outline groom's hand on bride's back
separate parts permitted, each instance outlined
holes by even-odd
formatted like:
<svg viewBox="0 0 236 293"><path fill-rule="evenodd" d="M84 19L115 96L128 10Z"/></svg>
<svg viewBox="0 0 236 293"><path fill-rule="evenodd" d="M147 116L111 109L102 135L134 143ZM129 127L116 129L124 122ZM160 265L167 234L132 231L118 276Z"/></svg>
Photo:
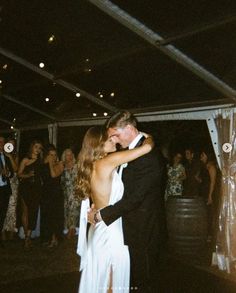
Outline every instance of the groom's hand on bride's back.
<svg viewBox="0 0 236 293"><path fill-rule="evenodd" d="M94 204L92 204L90 208L89 210L88 208L87 214L87 218L89 223L93 225L97 224L96 223L94 219L94 217L97 211Z"/></svg>
<svg viewBox="0 0 236 293"><path fill-rule="evenodd" d="M87 218L89 223L93 225L95 225L99 222L102 221L101 215L100 214L100 210L96 210L96 209L94 204L93 203L87 213Z"/></svg>

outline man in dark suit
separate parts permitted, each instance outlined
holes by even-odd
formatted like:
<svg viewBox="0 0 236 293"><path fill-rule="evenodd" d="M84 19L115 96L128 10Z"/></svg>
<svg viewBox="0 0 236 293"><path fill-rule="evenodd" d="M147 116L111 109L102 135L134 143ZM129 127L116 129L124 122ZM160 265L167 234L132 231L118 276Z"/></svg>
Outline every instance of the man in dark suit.
<svg viewBox="0 0 236 293"><path fill-rule="evenodd" d="M103 220L108 226L118 218L122 216L123 221L124 243L129 246L131 261L131 291L144 293L149 292L154 292L152 286L155 276L155 272L158 262L159 249L162 241L161 237L163 214L163 210L164 206L161 193L161 181L163 174L163 161L160 153L155 147L151 152L129 163L127 167L121 166L123 169L122 178L124 185L124 193L123 197L120 201L113 205L106 207L95 213L95 222ZM124 148L129 147L130 149L138 146L143 143L144 138L137 128L136 120L132 114L127 111L121 111L112 116L107 122L106 125L108 131L109 137Z"/></svg>
<svg viewBox="0 0 236 293"><path fill-rule="evenodd" d="M8 207L10 195L11 195L11 190L9 178L13 175L13 171L12 166L9 159L4 153L4 147L5 141L4 137L0 136L0 231L2 231L4 222L6 215ZM0 246L3 247L3 245L0 237Z"/></svg>

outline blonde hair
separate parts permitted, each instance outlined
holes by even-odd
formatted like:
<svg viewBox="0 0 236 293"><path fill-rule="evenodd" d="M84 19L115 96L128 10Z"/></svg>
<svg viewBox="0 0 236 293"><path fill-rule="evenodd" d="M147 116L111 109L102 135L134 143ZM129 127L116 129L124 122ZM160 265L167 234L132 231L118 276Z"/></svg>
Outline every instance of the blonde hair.
<svg viewBox="0 0 236 293"><path fill-rule="evenodd" d="M65 159L66 155L67 152L71 152L71 153L73 157L72 161L74 165L76 161L75 156L73 152L70 148L68 148L64 150L61 156L61 160L64 164L65 163Z"/></svg>
<svg viewBox="0 0 236 293"><path fill-rule="evenodd" d="M104 144L108 137L106 132L105 132L103 127L96 126L89 129L86 133L83 140L82 147L78 156L78 175L77 180L76 195L81 199L89 198L91 195L91 176L93 169L93 164L96 160L100 159L105 155L104 148Z"/></svg>

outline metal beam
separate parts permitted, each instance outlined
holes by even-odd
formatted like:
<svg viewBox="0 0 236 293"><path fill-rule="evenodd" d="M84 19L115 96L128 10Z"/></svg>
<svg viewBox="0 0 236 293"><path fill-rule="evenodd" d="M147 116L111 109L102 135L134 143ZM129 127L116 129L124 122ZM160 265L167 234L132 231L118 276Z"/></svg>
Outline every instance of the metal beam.
<svg viewBox="0 0 236 293"><path fill-rule="evenodd" d="M222 145L220 145L219 141L218 132L216 124L214 117L215 116L211 116L206 119L206 121L208 128L209 134L211 138L212 146L214 150L218 165L221 170L222 170L222 163L221 165L222 160L221 155L222 157L222 153L221 149Z"/></svg>
<svg viewBox="0 0 236 293"><path fill-rule="evenodd" d="M24 59L1 47L0 48L0 54L1 54L10 59L22 65L27 68L44 77L55 82L65 88L75 93L80 92L82 96L83 96L94 103L98 104L100 106L109 110L115 113L118 109L102 100L95 97L91 94L68 82L64 80L60 79L55 79L54 75L44 70L43 70Z"/></svg>
<svg viewBox="0 0 236 293"><path fill-rule="evenodd" d="M30 110L39 114L48 118L52 120L56 120L56 118L55 117L48 114L34 107L27 104L12 97L8 95L4 94L0 95L7 100L8 100L21 106Z"/></svg>
<svg viewBox="0 0 236 293"><path fill-rule="evenodd" d="M138 122L147 122L162 121L169 120L167 121L184 120L205 120L211 117L215 117L219 111L229 111L234 108L234 104L220 104L222 105L202 106L194 107L194 106L182 109L162 110L150 112L137 113L133 112L135 117L137 118ZM103 125L108 117L102 117L79 119L70 119L57 121L57 126L60 127L84 126ZM22 131L26 131L28 130L48 128L47 124L38 125L34 126L28 126L19 128Z"/></svg>
<svg viewBox="0 0 236 293"><path fill-rule="evenodd" d="M10 121L2 118L0 118L0 121L4 123L9 125L13 125L13 122Z"/></svg>
<svg viewBox="0 0 236 293"><path fill-rule="evenodd" d="M235 102L236 100L236 91L224 82L193 60L172 45L160 46L164 39L158 34L150 29L142 23L108 0L87 0L92 3L107 14L138 35L154 46L159 50L183 66L202 79L225 96L231 99Z"/></svg>
<svg viewBox="0 0 236 293"><path fill-rule="evenodd" d="M232 16L227 16L226 18L218 20L212 23L205 24L195 28L192 28L192 30L183 32L178 35L174 36L171 36L167 38L163 39L163 41L158 41L159 45L166 45L175 41L183 39L189 37L193 36L193 35L208 31L216 28L227 24L236 21L236 15L230 15Z"/></svg>

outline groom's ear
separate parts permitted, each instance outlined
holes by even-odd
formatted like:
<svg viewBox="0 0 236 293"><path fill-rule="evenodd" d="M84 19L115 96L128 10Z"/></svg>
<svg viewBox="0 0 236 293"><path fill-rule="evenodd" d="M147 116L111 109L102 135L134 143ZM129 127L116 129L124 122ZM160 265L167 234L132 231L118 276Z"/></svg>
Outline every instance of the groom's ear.
<svg viewBox="0 0 236 293"><path fill-rule="evenodd" d="M129 124L125 126L126 129L130 131L131 130L133 129L133 126Z"/></svg>

